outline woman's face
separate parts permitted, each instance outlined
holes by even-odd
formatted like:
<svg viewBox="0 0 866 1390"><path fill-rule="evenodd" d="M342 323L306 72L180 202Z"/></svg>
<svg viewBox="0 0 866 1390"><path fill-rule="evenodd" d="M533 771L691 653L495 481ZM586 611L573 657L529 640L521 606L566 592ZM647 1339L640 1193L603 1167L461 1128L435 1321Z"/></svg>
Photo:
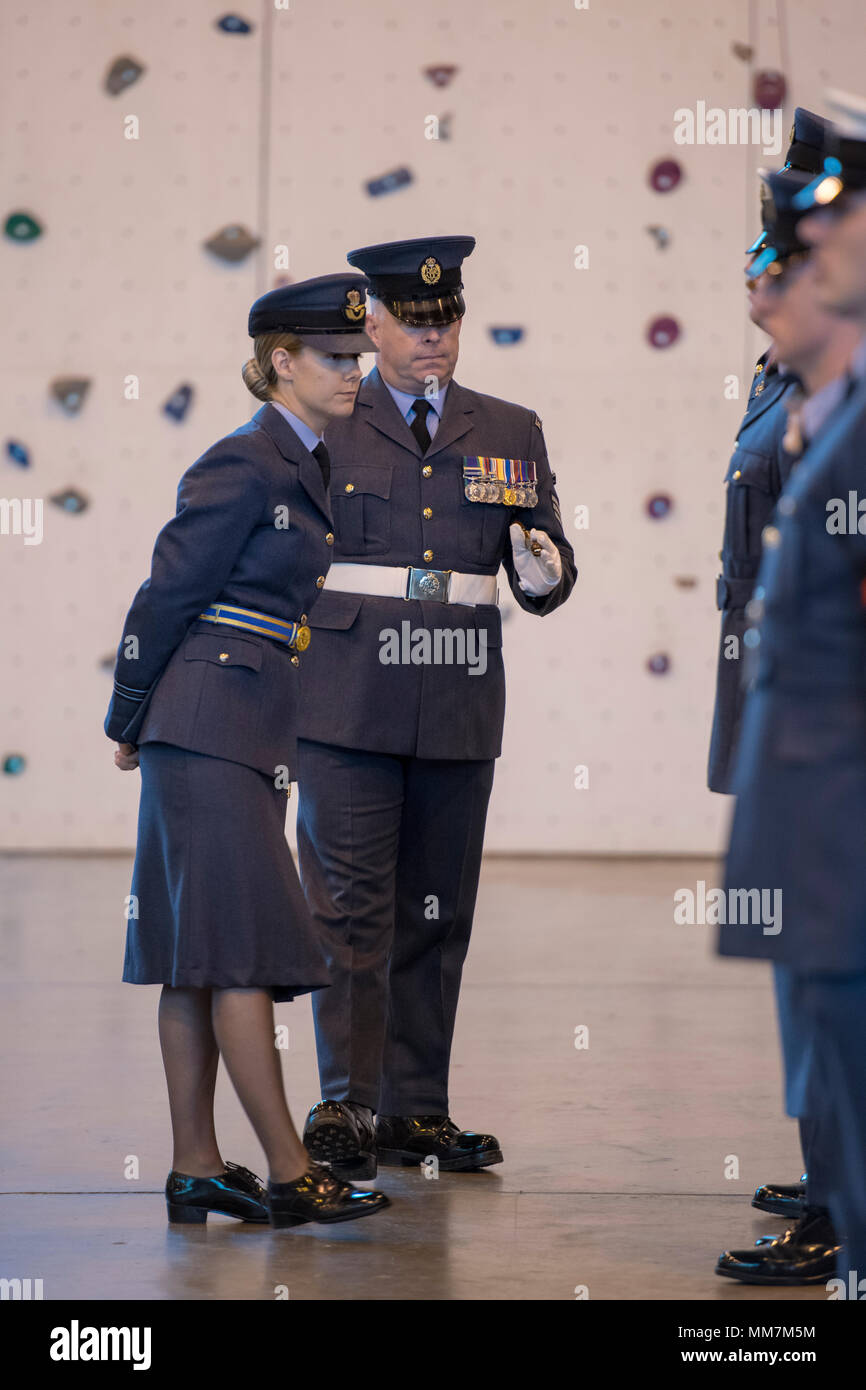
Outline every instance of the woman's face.
<svg viewBox="0 0 866 1390"><path fill-rule="evenodd" d="M342 418L352 413L361 377L359 354L328 353L304 345L296 354L290 355L281 349L275 351L272 359L279 372L282 383L291 387L299 404L314 415L329 418Z"/></svg>

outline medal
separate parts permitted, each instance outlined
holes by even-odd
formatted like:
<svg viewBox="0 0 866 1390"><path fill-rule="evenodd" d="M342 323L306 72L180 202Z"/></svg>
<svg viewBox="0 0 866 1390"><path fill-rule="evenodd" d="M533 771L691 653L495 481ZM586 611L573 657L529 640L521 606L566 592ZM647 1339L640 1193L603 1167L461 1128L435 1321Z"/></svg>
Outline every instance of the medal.
<svg viewBox="0 0 866 1390"><path fill-rule="evenodd" d="M464 494L469 501L503 505L510 507L533 507L537 505L536 478L536 466L534 461L483 456L463 457Z"/></svg>

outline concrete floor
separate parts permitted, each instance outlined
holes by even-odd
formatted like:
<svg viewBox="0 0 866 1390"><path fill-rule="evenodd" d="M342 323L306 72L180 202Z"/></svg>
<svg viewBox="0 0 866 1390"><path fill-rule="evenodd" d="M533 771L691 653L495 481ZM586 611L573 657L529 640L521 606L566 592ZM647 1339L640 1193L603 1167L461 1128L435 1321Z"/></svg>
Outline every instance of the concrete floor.
<svg viewBox="0 0 866 1390"><path fill-rule="evenodd" d="M157 990L120 983L129 859L13 856L0 860L0 1030L3 1131L0 1150L0 1276L42 1278L45 1299L304 1299L573 1300L580 1286L595 1300L827 1300L823 1287L781 1291L736 1285L712 1273L718 1252L784 1226L749 1207L750 1192L763 1180L793 1181L801 1168L794 1124L782 1116L780 1068L768 968L760 963L718 961L711 953L712 928L673 924L674 890L716 880L716 865L695 860L486 860L454 1047L451 1114L464 1127L496 1132L507 1161L488 1172L425 1179L419 1171L385 1169L377 1182L394 1203L385 1215L329 1230L312 1226L277 1232L211 1216L205 1228L167 1228L162 1190L170 1156L167 1107L155 1028ZM283 1065L296 1122L318 1097L309 999L276 1008L292 1037ZM224 1075L218 1083L218 1129L224 1155L264 1175L263 1155ZM575 1049L575 1029L588 1028L589 1048ZM138 1179L123 1176L130 1154L139 1160ZM735 1160L739 1178L724 1175Z"/></svg>

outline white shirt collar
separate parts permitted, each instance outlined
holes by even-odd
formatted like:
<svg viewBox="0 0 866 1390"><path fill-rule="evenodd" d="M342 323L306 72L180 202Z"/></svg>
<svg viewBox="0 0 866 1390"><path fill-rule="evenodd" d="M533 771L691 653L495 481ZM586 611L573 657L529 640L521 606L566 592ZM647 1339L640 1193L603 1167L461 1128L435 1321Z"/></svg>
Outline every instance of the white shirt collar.
<svg viewBox="0 0 866 1390"><path fill-rule="evenodd" d="M391 386L383 377L382 379L404 419L413 406L415 401L422 393L408 393ZM441 418L445 398L450 382L438 390L438 395L433 397L427 397L429 403L437 415Z"/></svg>

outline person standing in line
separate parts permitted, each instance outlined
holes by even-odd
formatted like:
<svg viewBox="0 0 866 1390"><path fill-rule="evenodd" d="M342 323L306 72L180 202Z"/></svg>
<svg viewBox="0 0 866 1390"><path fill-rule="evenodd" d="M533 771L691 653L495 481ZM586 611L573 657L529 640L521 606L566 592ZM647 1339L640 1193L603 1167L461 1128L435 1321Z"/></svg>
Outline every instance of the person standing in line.
<svg viewBox="0 0 866 1390"><path fill-rule="evenodd" d="M866 865L862 849L866 832L866 527L862 526L863 461L866 450L866 103L838 96L839 128L828 133L824 169L792 202L802 214L796 234L810 249L810 269L822 305L854 326L858 340L840 384L812 397L815 419L802 421L809 443L764 534L764 556L750 614L757 672L746 706L735 780L736 801L725 878L727 897L761 901L761 911L719 929L720 954L771 959L788 978L789 1025L800 1035L800 1075L786 1073L786 1084L803 1090L802 1109L812 1126L810 1167L802 1216L782 1237L751 1249L723 1252L716 1273L745 1282L771 1284L826 1283L835 1271L845 1286L866 1272ZM773 902L772 925L767 920L763 903ZM816 1206L811 1194L820 1183L821 1201ZM820 1151L822 1171L812 1171Z"/></svg>

